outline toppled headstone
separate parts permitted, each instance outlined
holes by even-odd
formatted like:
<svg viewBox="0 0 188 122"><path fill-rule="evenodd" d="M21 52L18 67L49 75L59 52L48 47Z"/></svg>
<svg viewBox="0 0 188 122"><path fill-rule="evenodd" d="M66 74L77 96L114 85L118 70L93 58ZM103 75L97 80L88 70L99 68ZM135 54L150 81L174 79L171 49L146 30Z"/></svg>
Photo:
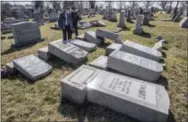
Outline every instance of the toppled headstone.
<svg viewBox="0 0 188 122"><path fill-rule="evenodd" d="M30 79L31 80L36 80L40 79L40 78L45 76L51 72L52 68L51 66L40 59L34 55L29 55L27 56L26 56L13 60L13 64L16 69L26 77Z"/></svg>
<svg viewBox="0 0 188 122"><path fill-rule="evenodd" d="M104 70L108 69L107 68L107 64L108 58L107 56L101 56L103 55L100 56L92 61L92 62L89 63L89 65L94 67L97 68Z"/></svg>
<svg viewBox="0 0 188 122"><path fill-rule="evenodd" d="M97 20L96 22L96 20L94 21L89 22L91 23L92 27L105 27L106 25L104 22L100 21Z"/></svg>
<svg viewBox="0 0 188 122"><path fill-rule="evenodd" d="M127 27L125 25L125 11L123 9L120 14L120 17L119 22L117 26L118 27L123 28Z"/></svg>
<svg viewBox="0 0 188 122"><path fill-rule="evenodd" d="M17 71L14 66L13 62L8 62L10 63L6 63L6 72L11 75L13 75L17 73Z"/></svg>
<svg viewBox="0 0 188 122"><path fill-rule="evenodd" d="M65 97L68 98L68 99L80 104L84 102L86 99L86 87L87 83L91 82L95 76L98 72L97 73L97 69L92 69L94 68L84 65L83 65L77 69L73 72L61 80L61 97Z"/></svg>
<svg viewBox="0 0 188 122"><path fill-rule="evenodd" d="M38 57L46 61L50 59L52 56L49 52L48 47L49 46L45 47L44 47L37 50L37 53Z"/></svg>
<svg viewBox="0 0 188 122"><path fill-rule="evenodd" d="M91 52L95 50L96 50L96 44L92 43L91 43L77 39L73 40L72 39L71 43L87 51L87 52Z"/></svg>
<svg viewBox="0 0 188 122"><path fill-rule="evenodd" d="M96 36L98 37L105 38L113 40L117 43L122 43L120 37L121 36L117 34L103 29L97 29L96 32Z"/></svg>
<svg viewBox="0 0 188 122"><path fill-rule="evenodd" d="M83 34L76 36L76 38L74 39L84 40L84 34Z"/></svg>
<svg viewBox="0 0 188 122"><path fill-rule="evenodd" d="M136 19L136 23L134 32L135 34L139 34L139 35L143 33L143 30L142 25L141 27L144 17L143 15L138 15Z"/></svg>
<svg viewBox="0 0 188 122"><path fill-rule="evenodd" d="M27 45L41 41L41 35L39 27L37 23L35 22L19 22L21 23L12 24L12 29L14 38L13 43L14 46L18 46Z"/></svg>
<svg viewBox="0 0 188 122"><path fill-rule="evenodd" d="M157 42L156 42L154 46L153 45L153 49L155 49L161 52L163 47L163 43L162 40Z"/></svg>
<svg viewBox="0 0 188 122"><path fill-rule="evenodd" d="M155 61L139 56L129 53L122 51L118 50L113 52L109 55L108 60L107 67L111 69L115 70L124 74L128 75L141 79L149 81L155 81L159 78L161 73L163 70L163 68L161 64Z"/></svg>
<svg viewBox="0 0 188 122"><path fill-rule="evenodd" d="M92 26L90 22L78 22L78 26L77 24L78 29L85 29L93 27Z"/></svg>
<svg viewBox="0 0 188 122"><path fill-rule="evenodd" d="M86 32L84 36L84 40L85 40L89 42L94 43L98 45L103 44L104 43L104 39L96 36L96 33L92 31L87 31L89 32Z"/></svg>
<svg viewBox="0 0 188 122"><path fill-rule="evenodd" d="M118 50L122 47L122 44L114 43L113 43L107 47L106 50L106 55L108 55L112 53L113 51Z"/></svg>
<svg viewBox="0 0 188 122"><path fill-rule="evenodd" d="M129 41L128 40L124 42L120 50L130 53L134 54L135 55L141 56L152 60L158 61L162 59L162 55L161 52L158 51L152 48L139 44L135 42Z"/></svg>
<svg viewBox="0 0 188 122"><path fill-rule="evenodd" d="M120 33L118 32L122 31L122 28L116 28L118 29L114 29L113 32L116 33Z"/></svg>
<svg viewBox="0 0 188 122"><path fill-rule="evenodd" d="M117 112L123 113L124 114L141 121L148 122L163 122L167 120L169 113L169 105L170 103L168 94L164 87L165 86L158 85L141 80L140 80L126 76L121 75L100 70L95 68L92 68L88 67L87 65L88 69L90 68L90 72L95 71L97 70L98 74L94 76L96 77L90 82L88 82L87 89L87 100L93 103L99 104L100 105L105 106Z"/></svg>
<svg viewBox="0 0 188 122"><path fill-rule="evenodd" d="M86 60L88 54L87 51L84 50L70 43L66 43L66 44L61 40L63 39L60 39L49 43L48 48L50 53L54 55L68 63L75 65L79 65L80 64L85 60Z"/></svg>
<svg viewBox="0 0 188 122"><path fill-rule="evenodd" d="M188 28L188 17L184 17L180 22L179 25L181 28Z"/></svg>

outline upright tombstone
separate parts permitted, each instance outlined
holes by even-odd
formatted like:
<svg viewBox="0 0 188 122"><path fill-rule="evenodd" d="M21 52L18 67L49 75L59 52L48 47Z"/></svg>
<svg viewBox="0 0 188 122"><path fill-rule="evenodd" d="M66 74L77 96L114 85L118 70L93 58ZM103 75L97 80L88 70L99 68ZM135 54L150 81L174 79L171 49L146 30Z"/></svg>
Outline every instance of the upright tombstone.
<svg viewBox="0 0 188 122"><path fill-rule="evenodd" d="M128 22L132 22L131 16L131 12L132 11L128 10L128 13L126 21Z"/></svg>
<svg viewBox="0 0 188 122"><path fill-rule="evenodd" d="M139 35L143 33L142 22L143 22L144 16L142 15L138 15L136 19L136 23L134 32L135 34L139 34Z"/></svg>
<svg viewBox="0 0 188 122"><path fill-rule="evenodd" d="M161 52L158 51L154 49L140 44L130 41L126 40L128 41L125 41L120 49L121 50L126 52L131 53L135 55L136 55L147 58L151 60L153 60L158 61L162 59L162 55Z"/></svg>
<svg viewBox="0 0 188 122"><path fill-rule="evenodd" d="M49 52L54 55L68 63L72 64L73 65L78 65L82 63L83 63L84 60L86 60L88 54L87 51L84 50L70 43L63 43L62 39L60 39L49 43L48 46Z"/></svg>
<svg viewBox="0 0 188 122"><path fill-rule="evenodd" d="M119 22L117 26L118 27L123 28L127 27L125 25L125 11L123 9L120 14L120 17Z"/></svg>
<svg viewBox="0 0 188 122"><path fill-rule="evenodd" d="M28 45L32 43L34 43L40 41L41 41L41 36L40 29L37 23L35 22L19 22L21 23L12 24L12 29L14 38L13 43L14 46L17 46Z"/></svg>
<svg viewBox="0 0 188 122"><path fill-rule="evenodd" d="M50 22L54 22L58 20L58 13L57 15L56 11L52 11L49 15L49 20Z"/></svg>
<svg viewBox="0 0 188 122"><path fill-rule="evenodd" d="M97 29L96 31L96 35L97 37L106 38L113 40L117 43L122 43L120 37L121 36L116 33L111 32L103 29Z"/></svg>
<svg viewBox="0 0 188 122"><path fill-rule="evenodd" d="M143 23L143 25L149 25L149 12L143 12L144 16Z"/></svg>
<svg viewBox="0 0 188 122"><path fill-rule="evenodd" d="M117 16L115 11L111 11L109 15L109 21L116 22L117 22Z"/></svg>
<svg viewBox="0 0 188 122"><path fill-rule="evenodd" d="M45 76L51 72L52 68L51 66L40 59L34 55L29 55L24 57L23 57L13 60L13 64L16 69L17 70L21 73L26 77L30 79L31 80L36 80L40 79L40 78Z"/></svg>
<svg viewBox="0 0 188 122"><path fill-rule="evenodd" d="M35 8L33 14L34 22L35 20L38 24L39 22L39 26L40 25L44 23L43 18L43 13L40 7L36 9Z"/></svg>
<svg viewBox="0 0 188 122"><path fill-rule="evenodd" d="M95 32L91 31L87 31L89 32L86 32L84 36L84 40L88 41L89 42L94 43L98 45L104 44L104 38L97 37Z"/></svg>
<svg viewBox="0 0 188 122"><path fill-rule="evenodd" d="M167 120L169 113L169 105L170 103L168 94L164 87L165 86L158 85L141 80L140 80L126 76L121 75L104 71L94 68L92 68L88 66L84 66L79 68L79 70L82 69L82 70L86 69L91 72L97 72L97 75L93 73L85 82L87 82L87 100L93 103L99 104L100 105L105 106L115 111L129 116L135 119L146 122L164 122ZM90 77L94 79L91 82ZM93 78L94 74L96 76ZM82 80L83 82L86 78ZM85 74L82 75L85 76Z"/></svg>
<svg viewBox="0 0 188 122"><path fill-rule="evenodd" d="M160 76L162 71L163 71L163 66L159 63L155 61L145 58L140 56L134 55L130 53L118 50L113 52L108 56L108 58L107 67L116 71L123 73L123 74L135 77L139 79L143 79L144 80L153 82L157 80Z"/></svg>
<svg viewBox="0 0 188 122"><path fill-rule="evenodd" d="M180 22L179 25L181 28L188 28L188 17L184 17Z"/></svg>

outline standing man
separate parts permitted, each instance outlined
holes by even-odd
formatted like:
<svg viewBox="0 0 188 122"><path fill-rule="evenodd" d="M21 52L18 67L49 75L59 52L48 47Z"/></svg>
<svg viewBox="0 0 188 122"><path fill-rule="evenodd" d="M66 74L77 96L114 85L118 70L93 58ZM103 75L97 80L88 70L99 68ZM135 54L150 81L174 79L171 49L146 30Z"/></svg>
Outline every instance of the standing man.
<svg viewBox="0 0 188 122"><path fill-rule="evenodd" d="M72 39L73 22L72 13L70 9L71 8L67 8L64 12L60 14L60 16L58 20L58 23L61 30L62 28L63 34L63 40L65 44L67 40ZM68 39L67 37L68 35Z"/></svg>
<svg viewBox="0 0 188 122"><path fill-rule="evenodd" d="M81 19L78 15L76 10L75 7L72 7L73 13L72 11L73 24L74 30L77 37L78 35L78 31L77 24L80 19Z"/></svg>

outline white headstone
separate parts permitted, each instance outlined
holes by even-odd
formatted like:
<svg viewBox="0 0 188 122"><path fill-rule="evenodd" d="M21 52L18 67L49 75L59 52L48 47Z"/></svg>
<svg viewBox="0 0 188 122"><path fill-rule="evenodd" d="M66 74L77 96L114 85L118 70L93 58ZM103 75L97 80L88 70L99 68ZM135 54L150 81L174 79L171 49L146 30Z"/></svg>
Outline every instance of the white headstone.
<svg viewBox="0 0 188 122"><path fill-rule="evenodd" d="M149 59L159 61L161 58L162 60L162 56L161 52L158 51L152 48L139 44L135 42L129 41L128 40L124 42L120 50L131 53L135 55L141 56Z"/></svg>
<svg viewBox="0 0 188 122"><path fill-rule="evenodd" d="M142 57L131 54L123 51L118 50L111 53L108 58L107 67L111 69L115 70L124 74L128 75L141 79L154 82L155 81L160 77L161 73L163 70L163 68L161 64L155 61L147 59L147 58Z"/></svg>
<svg viewBox="0 0 188 122"><path fill-rule="evenodd" d="M161 40L157 42L156 42L154 46L153 45L153 49L155 49L161 52L163 47L163 41Z"/></svg>
<svg viewBox="0 0 188 122"><path fill-rule="evenodd" d="M118 27L123 28L125 28L125 11L123 9L120 14L120 19L119 20Z"/></svg>
<svg viewBox="0 0 188 122"><path fill-rule="evenodd" d="M143 29L141 25L142 25L144 16L142 15L138 15L136 18L136 23L134 32L137 34L142 34L143 33Z"/></svg>
<svg viewBox="0 0 188 122"><path fill-rule="evenodd" d="M107 65L108 57L106 56L101 56L103 55L100 56L92 61L92 62L89 63L89 65L100 69L105 70L107 69Z"/></svg>

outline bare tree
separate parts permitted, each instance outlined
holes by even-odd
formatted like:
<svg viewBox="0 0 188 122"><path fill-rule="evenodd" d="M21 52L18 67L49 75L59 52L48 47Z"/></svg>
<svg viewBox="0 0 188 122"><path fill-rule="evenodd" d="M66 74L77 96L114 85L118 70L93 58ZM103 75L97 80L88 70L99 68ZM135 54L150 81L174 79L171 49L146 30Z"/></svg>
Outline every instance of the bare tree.
<svg viewBox="0 0 188 122"><path fill-rule="evenodd" d="M179 1L177 1L176 6L174 9L172 19L173 21L174 19L175 18L177 14L177 10L179 5Z"/></svg>
<svg viewBox="0 0 188 122"><path fill-rule="evenodd" d="M148 1L144 2L143 3L146 9L147 11L149 8L149 7L153 6L154 2Z"/></svg>
<svg viewBox="0 0 188 122"><path fill-rule="evenodd" d="M94 9L95 7L95 3L97 2L93 1L89 1L89 4L90 8Z"/></svg>
<svg viewBox="0 0 188 122"><path fill-rule="evenodd" d="M161 7L164 12L166 6L168 3L168 1L162 1L158 3L160 5L158 6L162 6Z"/></svg>
<svg viewBox="0 0 188 122"><path fill-rule="evenodd" d="M138 8L138 3L135 1L131 1L133 2L129 2L130 6L132 10L136 8L137 6Z"/></svg>
<svg viewBox="0 0 188 122"><path fill-rule="evenodd" d="M171 0L168 11L167 10L168 15L171 11L172 9L172 4L173 2Z"/></svg>

